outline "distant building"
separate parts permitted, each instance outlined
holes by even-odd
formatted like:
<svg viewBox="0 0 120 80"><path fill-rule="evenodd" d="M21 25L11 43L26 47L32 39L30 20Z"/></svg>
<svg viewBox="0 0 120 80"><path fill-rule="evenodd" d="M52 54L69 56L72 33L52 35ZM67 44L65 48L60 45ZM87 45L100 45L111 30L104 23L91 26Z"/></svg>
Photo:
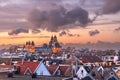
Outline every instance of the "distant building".
<svg viewBox="0 0 120 80"><path fill-rule="evenodd" d="M51 36L51 39L49 43L49 47L52 49L52 53L57 53L62 51L62 47L58 41L56 36Z"/></svg>
<svg viewBox="0 0 120 80"><path fill-rule="evenodd" d="M25 47L26 50L31 53L38 52L43 52L54 53L58 53L62 51L62 47L58 41L56 36L51 36L51 38L49 44L44 43L42 47L35 47L34 41L30 42L31 41L26 42Z"/></svg>
<svg viewBox="0 0 120 80"><path fill-rule="evenodd" d="M34 41L30 42L29 40L27 43L26 41L25 48L28 52L33 53L35 52L35 45Z"/></svg>
<svg viewBox="0 0 120 80"><path fill-rule="evenodd" d="M31 62L26 61L22 62L19 62L15 64L18 68L20 65L20 74L29 75L34 74L32 73L37 73L37 75L51 76L49 75L51 75L47 68L42 61L40 62Z"/></svg>
<svg viewBox="0 0 120 80"><path fill-rule="evenodd" d="M38 51L44 52L53 53L57 53L62 51L62 48L59 42L58 41L56 36L51 36L51 38L49 44L44 43L42 47L35 47L35 51L37 51L40 52Z"/></svg>

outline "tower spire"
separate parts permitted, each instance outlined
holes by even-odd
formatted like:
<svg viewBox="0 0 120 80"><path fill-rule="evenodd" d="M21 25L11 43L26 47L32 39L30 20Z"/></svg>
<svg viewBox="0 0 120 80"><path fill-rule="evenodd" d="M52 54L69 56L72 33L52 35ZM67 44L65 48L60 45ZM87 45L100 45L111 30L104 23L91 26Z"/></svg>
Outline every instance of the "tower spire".
<svg viewBox="0 0 120 80"><path fill-rule="evenodd" d="M57 42L57 36L55 34L54 38L54 42Z"/></svg>
<svg viewBox="0 0 120 80"><path fill-rule="evenodd" d="M51 39L52 42L54 39L52 34Z"/></svg>

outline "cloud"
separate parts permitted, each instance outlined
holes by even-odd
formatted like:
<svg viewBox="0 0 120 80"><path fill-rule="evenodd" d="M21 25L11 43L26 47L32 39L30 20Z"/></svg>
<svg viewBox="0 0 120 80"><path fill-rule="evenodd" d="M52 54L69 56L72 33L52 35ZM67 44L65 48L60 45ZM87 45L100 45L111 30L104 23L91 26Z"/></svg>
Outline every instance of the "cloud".
<svg viewBox="0 0 120 80"><path fill-rule="evenodd" d="M33 29L33 33L37 31L34 30L34 28L38 30L41 29L53 32L57 32L61 30L66 29L77 28L73 25L77 22L79 22L81 27L86 27L88 23L92 21L92 20L89 19L89 12L84 9L82 9L78 3L79 3L83 3L78 1L80 0L72 1L74 0L67 1L69 0L14 0L0 0L0 24L1 32L3 29L3 31L7 29L8 30L10 31L11 30L14 28L21 28L28 27L25 29ZM27 19L27 21L20 21L20 19ZM21 27L17 26L20 25ZM76 4L77 2L77 5L74 4ZM83 1L85 0L81 0Z"/></svg>
<svg viewBox="0 0 120 80"><path fill-rule="evenodd" d="M106 14L115 13L119 11L120 11L120 0L105 0L106 2L103 8L103 14Z"/></svg>
<svg viewBox="0 0 120 80"><path fill-rule="evenodd" d="M59 36L62 36L67 34L67 32L65 31L63 31L59 33Z"/></svg>
<svg viewBox="0 0 120 80"><path fill-rule="evenodd" d="M115 31L120 31L120 27L119 27L114 30Z"/></svg>
<svg viewBox="0 0 120 80"><path fill-rule="evenodd" d="M0 37L0 38L5 39L19 39L32 38L50 38L50 36L47 36L41 35L39 36L14 36L4 37Z"/></svg>
<svg viewBox="0 0 120 80"><path fill-rule="evenodd" d="M80 35L78 34L74 34L68 33L68 36L71 37L80 37Z"/></svg>
<svg viewBox="0 0 120 80"><path fill-rule="evenodd" d="M89 35L92 36L94 36L100 33L98 30L91 30L90 32L89 30Z"/></svg>
<svg viewBox="0 0 120 80"><path fill-rule="evenodd" d="M87 11L79 7L73 9L69 11L65 8L62 6L57 6L57 9L53 9L49 10L46 11L46 10L43 11L38 9L34 9L30 12L28 17L27 19L29 23L32 23L30 24L34 26L32 27L36 27L41 29L45 29L52 32L57 32L61 30L66 29L73 27L74 26L69 27L65 27L65 25L74 24L75 24L76 21L78 21L82 26L83 27L87 25L89 21L88 15L89 17L89 15Z"/></svg>
<svg viewBox="0 0 120 80"><path fill-rule="evenodd" d="M9 35L18 35L20 33L29 33L29 30L21 28L13 30L12 31L7 34Z"/></svg>
<svg viewBox="0 0 120 80"><path fill-rule="evenodd" d="M38 29L32 29L32 33L35 34L42 32Z"/></svg>
<svg viewBox="0 0 120 80"><path fill-rule="evenodd" d="M59 33L59 37L60 35L61 37L65 35L69 36L70 37L80 37L80 35L78 34L73 34L68 31L63 31Z"/></svg>

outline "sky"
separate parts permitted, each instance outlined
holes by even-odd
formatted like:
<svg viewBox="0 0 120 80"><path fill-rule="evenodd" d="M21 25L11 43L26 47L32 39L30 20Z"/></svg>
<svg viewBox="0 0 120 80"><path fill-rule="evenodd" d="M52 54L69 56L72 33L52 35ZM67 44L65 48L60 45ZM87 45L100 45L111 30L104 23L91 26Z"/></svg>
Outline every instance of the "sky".
<svg viewBox="0 0 120 80"><path fill-rule="evenodd" d="M17 44L23 44L27 41L34 41L36 45L40 45L44 43L48 43L52 35L56 35L58 37L58 41L61 43L66 44L80 44L97 43L101 42L110 43L117 44L115 43L120 43L120 15L120 0L0 0L0 45Z"/></svg>

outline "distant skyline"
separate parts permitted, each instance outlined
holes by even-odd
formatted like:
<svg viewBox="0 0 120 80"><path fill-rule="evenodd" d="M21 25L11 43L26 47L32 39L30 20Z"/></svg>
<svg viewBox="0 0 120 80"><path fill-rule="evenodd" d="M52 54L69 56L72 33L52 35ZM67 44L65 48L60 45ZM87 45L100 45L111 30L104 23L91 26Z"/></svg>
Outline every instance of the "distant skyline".
<svg viewBox="0 0 120 80"><path fill-rule="evenodd" d="M27 41L33 41L37 44L35 45L40 45L44 43L48 43L52 35L56 35L58 37L58 41L64 44L70 43L71 44L86 44L90 42L91 43L96 43L100 41L108 43L115 43L120 42L120 4L120 0L0 0L0 45L6 45L11 44L15 45L19 44L23 44Z"/></svg>

